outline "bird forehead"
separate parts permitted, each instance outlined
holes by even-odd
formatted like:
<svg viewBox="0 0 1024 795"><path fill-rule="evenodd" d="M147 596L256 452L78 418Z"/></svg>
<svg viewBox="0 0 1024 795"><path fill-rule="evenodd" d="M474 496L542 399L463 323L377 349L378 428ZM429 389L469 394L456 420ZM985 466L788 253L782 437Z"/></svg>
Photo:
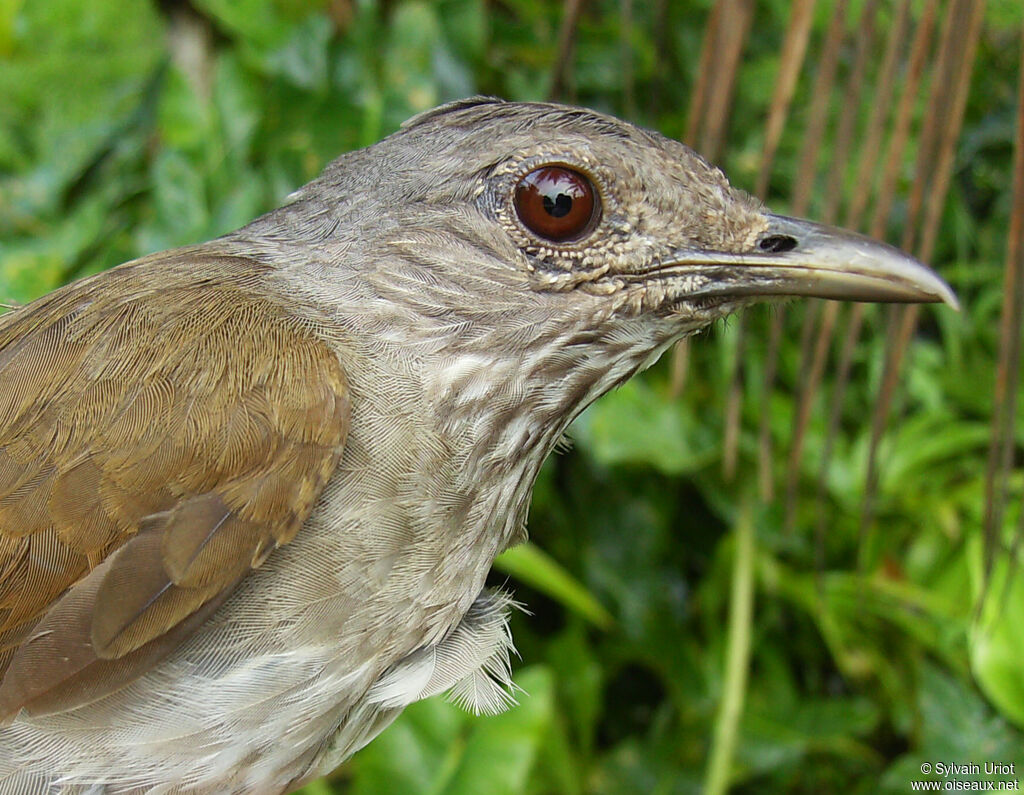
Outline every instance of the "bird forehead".
<svg viewBox="0 0 1024 795"><path fill-rule="evenodd" d="M585 135L604 135L628 139L640 136L649 136L648 132L629 123L588 109L550 103L518 103L486 98L474 98L447 104L414 117L401 126L404 133L415 133L421 131L433 136L444 130L460 131L466 133L485 131L491 136L498 134L529 134L540 129L570 131L574 130Z"/></svg>
<svg viewBox="0 0 1024 795"><path fill-rule="evenodd" d="M473 97L430 110L408 121L398 133L382 143L395 165L382 176L395 181L403 195L421 194L442 201L476 200L488 189L509 193L528 170L550 164L566 165L582 171L595 183L603 203L615 203L618 214L648 217L660 214L675 229L696 212L713 222L735 197L723 174L683 144L627 122L586 109L547 103L513 103L486 97Z"/></svg>
<svg viewBox="0 0 1024 795"><path fill-rule="evenodd" d="M392 205L389 212L410 214L410 220L400 225L407 235L428 206L433 220L449 215L452 226L494 248L510 244L518 255L505 263L518 265L536 285L564 289L601 280L603 276L643 269L683 248L730 251L748 248L764 225L763 207L730 185L721 172L683 144L656 133L588 110L557 105L468 100L415 118L391 139L390 151L396 158L384 178L394 179L400 196L417 200ZM576 171L592 184L598 207L591 224L582 216L579 234L548 238L524 222L515 201L517 190L529 175L553 165ZM466 218L481 216L497 225L467 224Z"/></svg>
<svg viewBox="0 0 1024 795"><path fill-rule="evenodd" d="M453 156L461 163L463 172L476 172L483 168L492 167L509 159L524 159L536 156L584 161L591 166L601 162L624 172L664 173L667 168L678 176L711 170L697 155L676 141L626 122L585 109L547 103L514 103L484 98L472 98L441 107L412 118L397 135L421 155L435 156L446 163Z"/></svg>

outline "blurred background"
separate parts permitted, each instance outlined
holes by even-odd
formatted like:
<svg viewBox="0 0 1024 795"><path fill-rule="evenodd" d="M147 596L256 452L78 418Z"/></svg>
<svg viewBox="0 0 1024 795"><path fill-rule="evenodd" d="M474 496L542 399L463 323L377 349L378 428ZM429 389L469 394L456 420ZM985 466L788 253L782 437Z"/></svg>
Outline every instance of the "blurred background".
<svg viewBox="0 0 1024 795"><path fill-rule="evenodd" d="M342 151L374 143L420 109L478 92L519 100L559 99L611 112L685 141L722 166L734 183L764 198L774 209L871 231L931 262L958 291L964 311L809 303L755 309L714 327L589 409L573 428L574 447L549 460L536 489L530 520L532 542L503 556L494 576L533 611L514 617L520 706L500 716L476 719L439 698L414 705L379 739L307 794L578 795L710 792L908 792L923 763L1015 763L1017 773L994 781L1024 779L1024 583L1020 571L1024 456L1019 365L1024 284L1024 141L1020 122L1023 13L1019 0L587 0L165 0L0 0L0 302L25 303L65 282L150 252L219 236L274 206Z"/></svg>

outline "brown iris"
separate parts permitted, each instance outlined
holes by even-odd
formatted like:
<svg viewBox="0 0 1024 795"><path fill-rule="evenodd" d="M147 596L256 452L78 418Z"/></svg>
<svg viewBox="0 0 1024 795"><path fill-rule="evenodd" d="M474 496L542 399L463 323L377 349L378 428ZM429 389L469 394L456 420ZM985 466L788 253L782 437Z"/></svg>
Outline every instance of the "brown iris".
<svg viewBox="0 0 1024 795"><path fill-rule="evenodd" d="M591 230L600 213L600 202L593 185L587 177L576 171L563 166L544 166L525 175L516 186L514 200L517 213L523 224L533 233L552 242L562 242L579 238Z"/></svg>

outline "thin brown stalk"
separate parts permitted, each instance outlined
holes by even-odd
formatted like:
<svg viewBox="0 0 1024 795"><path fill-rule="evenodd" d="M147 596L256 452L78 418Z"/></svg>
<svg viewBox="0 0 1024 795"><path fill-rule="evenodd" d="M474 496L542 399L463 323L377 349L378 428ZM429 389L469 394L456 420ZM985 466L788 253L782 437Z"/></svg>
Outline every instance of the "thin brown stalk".
<svg viewBox="0 0 1024 795"><path fill-rule="evenodd" d="M872 181L871 176L878 163L882 139L891 106L900 46L906 39L909 20L910 0L902 0L897 7L896 16L890 29L879 78L876 85L873 105L864 137L859 166L853 185L853 192L845 218L845 224L852 228L860 228L869 197Z"/></svg>
<svg viewBox="0 0 1024 795"><path fill-rule="evenodd" d="M698 151L713 162L717 160L724 145L726 127L735 90L735 82L743 50L753 17L753 0L729 0L724 10L720 30L718 57L715 67L717 85L708 97L702 133L697 142Z"/></svg>
<svg viewBox="0 0 1024 795"><path fill-rule="evenodd" d="M851 199L846 208L844 226L860 229L871 191L872 174L877 167L882 139L888 117L893 94L901 44L906 40L910 17L910 0L902 0L897 7L895 17L890 27L880 72L875 88L872 108L862 140ZM843 399L848 381L854 352L864 317L864 304L855 304L848 312L837 371L827 412L826 431L818 473L816 496L818 521L816 527L820 557L824 560L825 513L823 507L832 453L839 429Z"/></svg>
<svg viewBox="0 0 1024 795"><path fill-rule="evenodd" d="M937 157L943 127L947 126L950 99L949 90L958 55L963 43L962 38L954 33L958 28L961 4L965 0L950 0L944 22L939 47L932 66L932 79L925 117L917 142L917 157L914 176L907 202L906 219L900 244L903 249L909 251L913 249L918 238L919 219L934 172L934 163Z"/></svg>
<svg viewBox="0 0 1024 795"><path fill-rule="evenodd" d="M847 16L848 0L839 0L836 4L817 67L816 77L812 92L812 102L793 194L792 210L795 215L806 215L815 183L818 157L825 132L832 89L834 83Z"/></svg>
<svg viewBox="0 0 1024 795"><path fill-rule="evenodd" d="M718 71L711 67L719 49L718 44L719 31L726 7L731 0L716 0L706 23L697 75L697 80L692 93L688 114L684 142L692 148L697 148L699 135L706 112L707 99L715 88L714 79ZM673 349L670 370L670 396L674 399L681 396L686 379L689 362L689 340L683 339L676 343Z"/></svg>
<svg viewBox="0 0 1024 795"><path fill-rule="evenodd" d="M746 325L740 324L737 329L736 356L735 364L726 400L725 425L723 440L723 476L728 481L733 479L737 468L740 424L743 393L743 383L741 375L744 355L745 355Z"/></svg>
<svg viewBox="0 0 1024 795"><path fill-rule="evenodd" d="M952 174L955 146L962 124L984 9L984 0L951 0L932 89L924 139L935 139L935 160L920 157L909 210L913 210L914 197L919 193L927 196L917 257L926 261L931 260L937 238L940 218ZM861 530L864 534L873 517L873 508L877 486L877 448L886 424L903 357L917 323L919 306L898 309L897 332L887 338L887 353L882 385L873 417ZM903 240L912 241L913 233L908 231ZM917 186L930 180L927 190Z"/></svg>
<svg viewBox="0 0 1024 795"><path fill-rule="evenodd" d="M828 302L813 300L807 303L802 315L798 365L798 378L789 439L790 447L788 452L785 484L786 494L784 518L784 528L788 531L793 530L799 479L799 465L802 454L804 425L810 416L812 387L811 382L812 374L808 364L813 355L812 351L816 349L816 342L820 342L825 332L824 328L818 331L817 326L822 314L822 305Z"/></svg>
<svg viewBox="0 0 1024 795"><path fill-rule="evenodd" d="M924 69L937 15L937 0L926 0L915 34L908 63L904 88L897 110L893 130L890 137L882 178L868 233L875 237L885 237L887 222L896 193L897 180L902 172L904 151L910 134L913 110Z"/></svg>
<svg viewBox="0 0 1024 795"><path fill-rule="evenodd" d="M718 0L714 7L706 30L701 58L701 72L691 105L687 131L686 142L711 160L715 160L723 147L727 122L735 89L735 80L743 50L753 17L753 0ZM689 359L684 353L673 356L671 378L673 384L681 384L686 378L677 368ZM738 429L734 429L733 436L738 439ZM731 439L728 427L725 435ZM727 417L734 416L727 409ZM685 340L676 346L686 345ZM726 458L730 448L726 446Z"/></svg>
<svg viewBox="0 0 1024 795"><path fill-rule="evenodd" d="M188 82L190 89L204 104L208 104L212 99L215 65L214 30L209 18L198 13L189 5L184 3L171 6L167 31L167 44L171 60Z"/></svg>
<svg viewBox="0 0 1024 795"><path fill-rule="evenodd" d="M1003 285L1003 303L1000 321L1000 339L994 390L992 428L986 468L984 530L986 575L990 574L1001 542L1001 531L1008 494L1007 481L1013 458L1014 444L1015 410L1019 385L1022 317L1024 313L1024 29L1022 29L1022 53L1018 85L1017 110L1013 173L1013 206L1011 211ZM1015 546L1024 542L1024 528L1018 530Z"/></svg>
<svg viewBox="0 0 1024 795"><path fill-rule="evenodd" d="M549 96L551 100L565 99L571 95L572 64L576 33L580 16L582 11L584 0L565 0L562 21L559 33L558 53L553 71Z"/></svg>
<svg viewBox="0 0 1024 795"><path fill-rule="evenodd" d="M672 399L676 399L683 393L688 373L690 350L689 339L682 339L673 346L670 370L670 383L669 394Z"/></svg>
<svg viewBox="0 0 1024 795"><path fill-rule="evenodd" d="M741 54L753 17L754 6L752 0L734 0L727 15L723 17L723 26L728 32L722 51L722 88L711 97L706 122L705 133L701 140L701 150L710 160L716 160L724 145L726 125L731 108L736 76L738 72ZM723 448L723 473L727 480L731 480L735 473L738 457L744 374L742 353L744 346L746 323L741 316L738 320L737 336L739 352L727 396L724 422L725 426Z"/></svg>
<svg viewBox="0 0 1024 795"><path fill-rule="evenodd" d="M765 364L762 387L763 401L760 421L759 438L758 477L761 495L767 502L773 499L775 482L773 445L771 431L770 402L769 397L774 390L778 369L778 359L787 308L780 305L774 311L769 322L768 341L765 354Z"/></svg>
<svg viewBox="0 0 1024 795"><path fill-rule="evenodd" d="M684 143L695 148L706 110L707 98L711 92L715 72L711 67L718 50L718 33L725 7L731 0L716 0L706 24L697 74L697 80L692 92L688 114Z"/></svg>
<svg viewBox="0 0 1024 795"><path fill-rule="evenodd" d="M774 385L778 361L778 352L781 342L782 324L773 316L769 326L769 336L766 350L761 421L759 432L759 450L758 467L759 495L764 502L771 502L774 498L774 485L772 459L773 454L771 433L770 390Z"/></svg>
<svg viewBox="0 0 1024 795"><path fill-rule="evenodd" d="M857 303L852 306L848 316L845 334L837 366L836 383L829 411L821 464L819 468L816 501L819 507L816 529L816 536L822 549L822 561L824 557L824 539L826 516L823 506L831 457L838 434L842 411L842 400L852 367L853 357L863 324L865 304Z"/></svg>
<svg viewBox="0 0 1024 795"><path fill-rule="evenodd" d="M895 197L898 178L902 171L903 155L910 133L912 114L919 86L924 70L937 16L937 0L925 0L925 5L916 27L906 70L906 78L887 145L887 153L881 175L881 179L868 232L872 237L885 238L887 220ZM852 351L859 335L866 308L859 304L852 309L844 343L844 350ZM840 406L848 383L849 367L840 367L836 383L833 400L834 406ZM871 493L870 479L874 464L870 460L868 466L868 482L864 492ZM866 526L862 521L861 534L866 533ZM873 453L869 450L869 460Z"/></svg>
<svg viewBox="0 0 1024 795"><path fill-rule="evenodd" d="M940 125L939 154L931 170L933 181L928 191L921 242L916 253L922 261L931 261L934 255L947 193L955 164L956 144L960 136L984 13L985 0L960 0L956 22L956 27L959 32L957 54L949 85L954 89L942 92L949 102L946 117L947 123Z"/></svg>
<svg viewBox="0 0 1024 795"><path fill-rule="evenodd" d="M778 76L770 107L762 156L755 191L759 198L766 198L776 152L788 118L797 81L805 61L815 0L796 0L793 5L781 56ZM759 433L758 467L760 496L766 501L773 499L773 485L771 473L772 443L769 409L765 402L762 411ZM777 353L782 327L773 320L770 325L767 365L764 377L765 395L774 383ZM735 415L731 412L727 412L727 418ZM737 428L732 433L738 437Z"/></svg>
<svg viewBox="0 0 1024 795"><path fill-rule="evenodd" d="M882 374L882 380L872 415L872 424L862 505L858 548L860 552L859 567L862 571L867 568L868 532L875 510L878 481L878 472L877 459L878 449L884 430L890 402L894 395L896 382L901 362L893 358L903 350L901 346L887 345ZM900 320L895 307L889 307L887 311L885 339L890 340L899 333Z"/></svg>
<svg viewBox="0 0 1024 795"><path fill-rule="evenodd" d="M794 0L780 58L780 65L765 130L765 141L754 194L762 199L766 197L775 156L789 113L798 78L805 59L815 4L815 0Z"/></svg>
<svg viewBox="0 0 1024 795"><path fill-rule="evenodd" d="M663 87L668 77L669 48L668 43L669 21L668 0L655 0L652 14L655 26L656 76L648 93L648 113L652 118L660 112L662 105Z"/></svg>
<svg viewBox="0 0 1024 795"><path fill-rule="evenodd" d="M791 447L788 465L788 489L795 495L799 479L799 473L804 441L810 420L815 397L818 391L825 369L832 339L841 304L833 301L824 302L819 329L813 340L813 354L809 363L801 359L801 367L807 369L806 381L801 389L794 415ZM787 525L791 525L794 505L787 505Z"/></svg>
<svg viewBox="0 0 1024 795"><path fill-rule="evenodd" d="M846 19L848 0L837 0L816 70L812 103L802 142L802 154L795 181L792 205L792 212L796 215L805 215L815 180L818 155L825 132L829 105L828 100L833 86ZM775 481L772 470L771 439L765 425L769 422L766 401L761 420L760 443L770 448L759 455L759 465L769 467L769 471L759 472L759 481L762 485ZM766 351L767 363L763 390L766 397L773 391L777 365L778 349L777 344ZM781 306L772 317L768 342L781 340L781 331L785 321L786 309ZM807 339L812 330L806 326L806 316L801 338Z"/></svg>
<svg viewBox="0 0 1024 795"><path fill-rule="evenodd" d="M795 498L798 485L804 444L815 398L818 394L830 348L829 344L838 314L838 303L826 302L821 314L821 329L814 335L814 343L801 351L799 370L807 375L799 392L793 415L787 476L787 495L785 525L790 530L795 520ZM826 202L822 217L825 223L835 223L843 186L842 174L847 170L856 118L859 108L867 63L874 44L876 0L868 0L863 10L856 38L857 46L854 65L845 88L837 135L830 170L834 177L826 182ZM804 318L805 326L813 323L814 313L806 312Z"/></svg>
<svg viewBox="0 0 1024 795"><path fill-rule="evenodd" d="M636 115L636 109L633 79L632 42L633 20L633 0L620 0L621 25L620 30L620 47L622 63L622 75L623 107L627 117L633 119Z"/></svg>
<svg viewBox="0 0 1024 795"><path fill-rule="evenodd" d="M875 17L877 9L877 0L868 0L864 6L856 39L856 52L853 66L844 93L835 143L831 173L835 177L826 181L825 203L821 218L825 223L835 223L839 214L838 210L846 185L844 177L849 171L850 154L854 141L854 132L861 105L861 100L866 70L874 51L875 31Z"/></svg>

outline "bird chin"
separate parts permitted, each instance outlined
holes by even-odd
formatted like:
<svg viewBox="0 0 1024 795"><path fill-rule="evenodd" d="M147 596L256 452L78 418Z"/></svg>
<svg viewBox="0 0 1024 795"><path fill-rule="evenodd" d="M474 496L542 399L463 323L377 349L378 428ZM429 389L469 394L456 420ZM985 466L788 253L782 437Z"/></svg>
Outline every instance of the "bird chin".
<svg viewBox="0 0 1024 795"><path fill-rule="evenodd" d="M734 313L755 302L754 300L727 296L708 296L697 298L684 298L666 303L664 309L660 314L668 319L678 323L682 321L689 325L704 326L720 318Z"/></svg>
<svg viewBox="0 0 1024 795"><path fill-rule="evenodd" d="M732 294L726 291L710 290L705 280L688 275L681 278L677 275L666 271L662 273L646 274L648 278L638 278L636 274L617 274L596 284L591 288L610 286L622 296L623 304L639 315L647 315L670 321L675 326L685 326L687 331L697 329L759 300L759 296L746 294Z"/></svg>

